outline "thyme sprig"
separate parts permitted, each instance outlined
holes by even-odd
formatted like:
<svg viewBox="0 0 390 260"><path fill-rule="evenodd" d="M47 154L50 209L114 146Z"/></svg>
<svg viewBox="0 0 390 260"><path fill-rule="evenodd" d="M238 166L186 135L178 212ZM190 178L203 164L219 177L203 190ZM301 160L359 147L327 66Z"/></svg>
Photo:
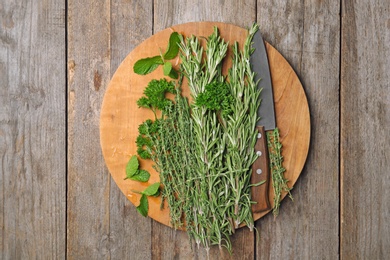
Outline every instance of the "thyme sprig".
<svg viewBox="0 0 390 260"><path fill-rule="evenodd" d="M271 176L273 183L272 185L274 193L274 204L273 213L275 217L279 214L279 210L282 192L287 192L291 200L293 198L290 192L292 188L289 188L287 184L288 182L284 175L285 169L282 164L283 162L283 157L281 154L282 145L280 141L279 134L279 130L280 129L276 128L272 131L267 131L267 139L270 161Z"/></svg>
<svg viewBox="0 0 390 260"><path fill-rule="evenodd" d="M168 81L164 79L156 80L152 80L148 85L144 92L145 96L140 98L137 103L141 107L151 109L154 113L155 117L155 121L148 119L139 126L139 135L136 142L139 150L140 156L146 159L152 159L155 163L154 167L160 175L160 180L163 186L161 193L163 202L166 201L170 210L170 222L174 228L182 228L185 222L192 223L191 216L193 214L188 213L191 201L188 198L188 191L191 184L186 182L190 177L193 170L194 152L192 122L190 115L190 107L188 101L181 93L181 77L178 82ZM175 94L174 101L170 100L166 97L166 93L170 93ZM157 111L162 111L159 117ZM191 224L187 227L191 231Z"/></svg>

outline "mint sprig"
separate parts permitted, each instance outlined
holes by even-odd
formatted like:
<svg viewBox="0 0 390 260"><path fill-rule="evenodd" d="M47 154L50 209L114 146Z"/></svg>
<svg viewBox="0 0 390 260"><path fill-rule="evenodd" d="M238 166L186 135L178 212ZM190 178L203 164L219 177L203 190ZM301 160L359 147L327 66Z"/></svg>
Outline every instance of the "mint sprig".
<svg viewBox="0 0 390 260"><path fill-rule="evenodd" d="M139 164L138 159L136 155L135 155L133 156L132 156L126 166L126 176L125 180L128 179L129 179L142 182L146 182L148 181L150 177L150 173L148 171L139 169Z"/></svg>
<svg viewBox="0 0 390 260"><path fill-rule="evenodd" d="M134 65L133 69L136 74L144 75L148 74L152 72L160 65L164 64L163 60L162 60L161 56L153 56L155 57L150 57L138 60Z"/></svg>
<svg viewBox="0 0 390 260"><path fill-rule="evenodd" d="M147 196L157 196L159 195L159 191L160 183L158 182L153 184L152 184L145 189L145 190L141 192L135 191L134 192L142 194L140 201L140 204L136 207L138 212L143 216L146 217L148 214L148 209L149 205Z"/></svg>
<svg viewBox="0 0 390 260"><path fill-rule="evenodd" d="M173 32L170 36L167 49L164 55L163 54L164 59L169 60L170 60L176 57L179 51L179 47L178 43L180 42L180 37L178 33L177 32Z"/></svg>
<svg viewBox="0 0 390 260"><path fill-rule="evenodd" d="M137 210L142 216L147 217L148 213L148 201L147 196L143 194L141 197L139 206L136 207Z"/></svg>
<svg viewBox="0 0 390 260"><path fill-rule="evenodd" d="M154 71L160 65L164 65L163 71L165 76L168 76L174 79L178 79L178 73L174 69L171 63L165 60L170 60L176 57L179 51L180 36L178 32L173 32L170 36L167 48L164 54L160 54L160 56L156 56L144 58L139 60L134 64L133 69L134 73L141 75L145 75L150 73Z"/></svg>

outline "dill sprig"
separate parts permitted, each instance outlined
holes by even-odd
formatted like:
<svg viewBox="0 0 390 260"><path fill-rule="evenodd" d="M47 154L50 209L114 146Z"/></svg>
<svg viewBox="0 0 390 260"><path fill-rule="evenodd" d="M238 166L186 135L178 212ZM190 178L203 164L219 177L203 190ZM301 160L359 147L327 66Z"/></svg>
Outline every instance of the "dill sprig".
<svg viewBox="0 0 390 260"><path fill-rule="evenodd" d="M282 192L288 192L290 198L293 199L290 192L292 188L289 188L287 184L288 180L284 176L285 169L282 164L283 162L283 156L281 155L282 145L280 141L279 134L279 130L280 129L276 128L272 131L267 131L267 139L270 161L270 165L272 181L272 185L274 193L274 204L273 213L275 217L279 214L279 210Z"/></svg>

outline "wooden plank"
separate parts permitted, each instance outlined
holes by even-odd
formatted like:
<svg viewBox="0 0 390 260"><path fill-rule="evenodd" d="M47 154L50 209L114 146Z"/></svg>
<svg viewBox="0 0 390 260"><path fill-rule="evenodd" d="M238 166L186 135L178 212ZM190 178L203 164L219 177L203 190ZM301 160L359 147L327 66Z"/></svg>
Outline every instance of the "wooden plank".
<svg viewBox="0 0 390 260"><path fill-rule="evenodd" d="M173 25L180 24L192 21L215 21L231 23L239 26L246 27L250 26L255 19L255 15L256 5L255 1L211 1L200 0L196 1L154 1L154 33ZM207 259L207 255L204 249L197 250L194 244L192 250L186 233L177 231L156 222L152 222L152 259ZM233 238L233 248L234 252L232 256L228 255L224 249L221 253L218 247L213 247L210 251L210 259L254 259L254 235L246 227L237 231ZM176 242L171 242L173 237Z"/></svg>
<svg viewBox="0 0 390 260"><path fill-rule="evenodd" d="M280 214L276 219L270 214L256 223L260 234L260 238L256 252L257 259L337 259L339 243L338 235L339 229L339 162L338 149L339 127L339 98L338 94L339 56L339 29L340 25L338 1L272 1L258 1L257 8L257 18L266 40L282 53L296 71L301 80L307 94L310 108L312 129L311 147L306 165L292 192L295 202L285 199L281 205Z"/></svg>
<svg viewBox="0 0 390 260"><path fill-rule="evenodd" d="M342 26L341 93L341 189L341 259L387 259L390 253L390 192L388 188L390 184L390 155L389 151L390 137L389 133L390 119L390 58L390 1L352 1L344 0L342 8Z"/></svg>
<svg viewBox="0 0 390 260"><path fill-rule="evenodd" d="M76 1L69 1L69 42L68 46L69 60L68 64L69 80L69 90L68 95L69 101L68 120L69 124L68 203L68 241L67 256L71 259L86 257L92 259L110 258L119 259L124 259L130 256L136 259L150 259L150 232L151 226L150 221L140 216L135 209L112 181L102 158L99 140L99 121L101 104L107 84L121 61L132 48L147 37L152 32L152 5L150 1L134 1L130 2L117 1L80 3Z"/></svg>
<svg viewBox="0 0 390 260"><path fill-rule="evenodd" d="M151 259L151 220L143 217L138 213L136 209L119 189L115 182L111 180L110 195L110 243L111 259ZM152 1L135 1L127 2L119 1L111 1L111 15L110 34L111 42L110 47L111 51L110 62L111 77L127 54L148 37L152 34ZM107 86L101 86L105 90Z"/></svg>
<svg viewBox="0 0 390 260"><path fill-rule="evenodd" d="M98 259L109 258L110 254L110 177L101 155L99 141L99 111L105 87L110 78L110 1L77 1L69 0L68 5L68 149L68 191L67 259Z"/></svg>
<svg viewBox="0 0 390 260"><path fill-rule="evenodd" d="M0 5L0 156L0 259L65 259L66 227L66 195L65 134L65 17L65 1L41 0L43 1L3 1Z"/></svg>
<svg viewBox="0 0 390 260"><path fill-rule="evenodd" d="M181 1L156 0L154 6L154 33L158 32L170 26L195 21L197 22L202 21L210 21L230 23L245 28L249 27L256 20L256 2L253 0L248 1L242 0L231 1L221 0L213 0L209 1L205 0L189 1L191 0Z"/></svg>

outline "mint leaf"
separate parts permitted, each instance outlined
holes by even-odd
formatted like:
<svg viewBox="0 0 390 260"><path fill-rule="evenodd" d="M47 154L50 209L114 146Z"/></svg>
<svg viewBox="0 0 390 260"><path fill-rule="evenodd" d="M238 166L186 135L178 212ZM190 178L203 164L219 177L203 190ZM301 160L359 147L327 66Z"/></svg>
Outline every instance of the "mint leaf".
<svg viewBox="0 0 390 260"><path fill-rule="evenodd" d="M148 181L150 177L150 173L148 171L144 170L139 170L136 174L129 178L132 180L143 182L147 182Z"/></svg>
<svg viewBox="0 0 390 260"><path fill-rule="evenodd" d="M167 49L164 55L163 54L164 59L170 60L176 57L179 51L179 47L178 43L180 42L180 38L178 33L177 32L173 32L170 36Z"/></svg>
<svg viewBox="0 0 390 260"><path fill-rule="evenodd" d="M163 60L162 60L161 56L153 56L155 57L150 57L138 60L134 65L133 70L136 74L145 75L150 73L156 69L159 65L163 64Z"/></svg>
<svg viewBox="0 0 390 260"><path fill-rule="evenodd" d="M177 79L178 78L178 74L173 68L171 63L169 62L165 62L163 66L163 71L165 76L168 76L174 79Z"/></svg>
<svg viewBox="0 0 390 260"><path fill-rule="evenodd" d="M128 163L127 162L126 171L126 179L130 178L137 173L139 165L138 159L136 155L133 155L130 159Z"/></svg>
<svg viewBox="0 0 390 260"><path fill-rule="evenodd" d="M169 74L168 76L174 79L178 79L178 74L176 70L174 69L172 69Z"/></svg>
<svg viewBox="0 0 390 260"><path fill-rule="evenodd" d="M147 217L148 213L148 201L147 196L143 194L141 197L139 206L136 207L137 210L142 216Z"/></svg>
<svg viewBox="0 0 390 260"><path fill-rule="evenodd" d="M172 69L172 64L169 62L165 62L163 66L163 72L165 76L169 76L170 73Z"/></svg>
<svg viewBox="0 0 390 260"><path fill-rule="evenodd" d="M150 196L154 196L157 195L159 190L160 184L159 182L152 184L145 189L142 193L144 195Z"/></svg>

